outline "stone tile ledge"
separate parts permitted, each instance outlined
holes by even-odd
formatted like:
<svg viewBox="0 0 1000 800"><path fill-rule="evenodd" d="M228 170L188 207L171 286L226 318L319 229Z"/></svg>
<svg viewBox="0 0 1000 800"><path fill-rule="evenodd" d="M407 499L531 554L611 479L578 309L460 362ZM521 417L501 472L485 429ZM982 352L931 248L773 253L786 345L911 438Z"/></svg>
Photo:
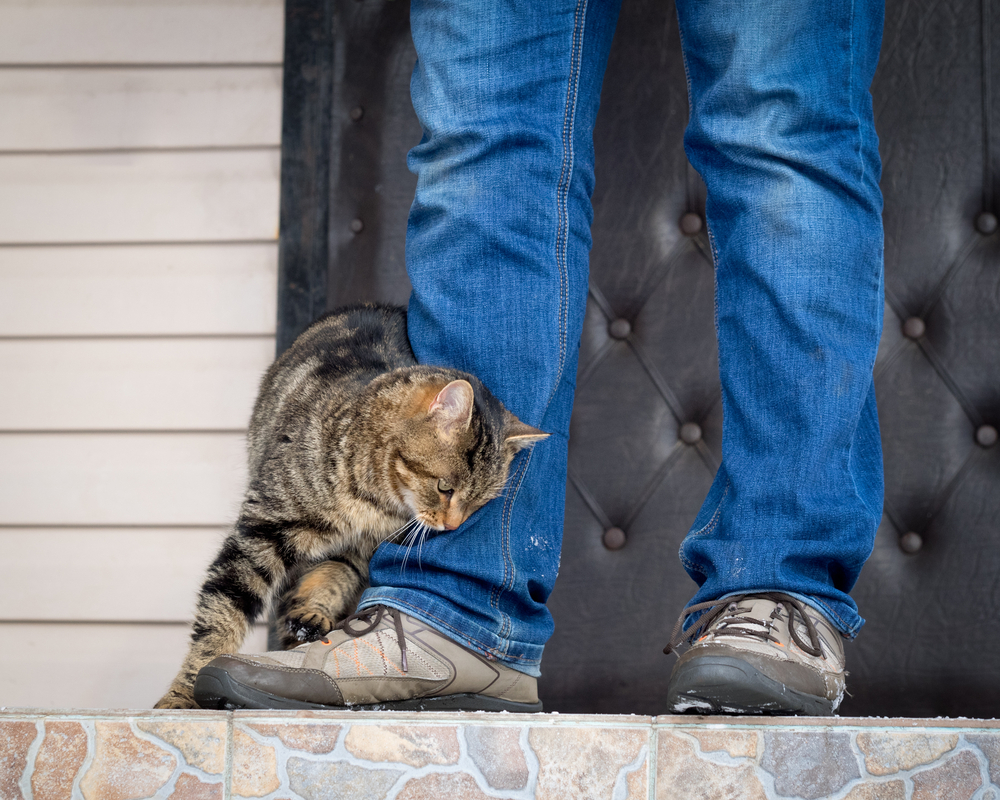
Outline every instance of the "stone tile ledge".
<svg viewBox="0 0 1000 800"><path fill-rule="evenodd" d="M30 800L242 800L443 800L607 798L613 800L692 800L699 798L766 800L1000 800L1000 721L965 719L662 717L540 714L344 712L180 712L176 711L0 709L0 797Z"/></svg>

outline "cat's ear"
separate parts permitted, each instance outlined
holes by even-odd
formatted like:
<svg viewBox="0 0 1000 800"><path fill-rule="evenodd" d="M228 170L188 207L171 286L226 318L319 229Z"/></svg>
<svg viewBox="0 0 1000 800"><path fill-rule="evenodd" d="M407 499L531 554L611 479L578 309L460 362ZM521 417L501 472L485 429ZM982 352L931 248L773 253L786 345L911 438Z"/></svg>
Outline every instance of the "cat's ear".
<svg viewBox="0 0 1000 800"><path fill-rule="evenodd" d="M508 411L505 440L505 444L515 453L534 444L550 435L521 421Z"/></svg>
<svg viewBox="0 0 1000 800"><path fill-rule="evenodd" d="M446 385L436 396L428 408L428 414L437 427L444 438L453 438L467 430L470 422L474 403L474 396L472 386L465 380L456 380Z"/></svg>

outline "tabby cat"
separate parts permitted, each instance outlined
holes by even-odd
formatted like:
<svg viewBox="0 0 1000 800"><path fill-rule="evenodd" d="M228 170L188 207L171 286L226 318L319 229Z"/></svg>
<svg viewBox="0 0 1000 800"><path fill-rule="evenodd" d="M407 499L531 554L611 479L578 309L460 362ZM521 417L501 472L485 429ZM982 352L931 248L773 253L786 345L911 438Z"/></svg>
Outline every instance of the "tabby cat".
<svg viewBox="0 0 1000 800"><path fill-rule="evenodd" d="M177 676L156 708L194 708L193 684L199 669L220 654L238 652L250 624L284 587L278 602L279 631L285 647L322 637L353 609L367 583L369 558L380 542L393 538L411 546L431 531L450 531L503 489L514 454L547 435L515 418L474 376L455 370L416 364L407 339L404 309L366 304L326 315L307 329L264 375L248 431L249 481L239 517L210 567L198 598L189 651Z"/></svg>

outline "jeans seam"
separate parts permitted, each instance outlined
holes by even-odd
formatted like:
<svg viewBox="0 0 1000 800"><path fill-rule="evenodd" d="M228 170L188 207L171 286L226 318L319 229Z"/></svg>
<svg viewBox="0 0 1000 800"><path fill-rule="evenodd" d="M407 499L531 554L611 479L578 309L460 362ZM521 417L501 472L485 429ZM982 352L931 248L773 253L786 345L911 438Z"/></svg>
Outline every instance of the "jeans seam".
<svg viewBox="0 0 1000 800"><path fill-rule="evenodd" d="M531 453L529 452L519 468L515 476L511 479L512 489L504 504L501 523L501 545L504 561L504 570L502 582L499 587L493 587L491 593L490 604L501 618L501 626L498 636L505 639L512 630L512 624L509 616L499 608L499 600L503 592L513 587L515 574L513 562L510 552L510 524L515 500L531 460Z"/></svg>
<svg viewBox="0 0 1000 800"><path fill-rule="evenodd" d="M683 553L679 553L679 558L682 564L687 570L695 572L699 574L703 574L699 568L692 562L683 555Z"/></svg>
<svg viewBox="0 0 1000 800"><path fill-rule="evenodd" d="M694 536L698 536L712 532L717 526L720 518L722 505L731 487L731 482L727 477L726 486L711 519L698 531L691 531L685 539ZM699 574L703 574L701 570L692 562L686 558L683 552L683 541L682 546L678 554L680 561L684 567Z"/></svg>
<svg viewBox="0 0 1000 800"><path fill-rule="evenodd" d="M680 11L679 7L675 6L675 12L678 18L678 30L681 46L682 64L685 76L688 98L688 114L689 122L693 115L693 102L692 85L687 56L687 49L683 30L683 26L680 22Z"/></svg>
<svg viewBox="0 0 1000 800"><path fill-rule="evenodd" d="M848 50L849 56L848 81L848 103L854 114L857 123L858 137L857 154L861 171L859 177L859 183L864 182L865 172L865 161L863 153L864 145L864 126L859 114L854 109L854 85L855 25L856 5L854 0L852 0L850 9L849 42Z"/></svg>
<svg viewBox="0 0 1000 800"><path fill-rule="evenodd" d="M510 577L500 592L512 590L516 581L516 567L511 554L511 524L513 508L512 504L503 528L503 550L505 559L510 565ZM524 461L524 465L518 476L515 494L519 491L520 487L529 468L533 453L530 449ZM510 616L503 612L504 625L502 637L506 640L510 635L513 628Z"/></svg>
<svg viewBox="0 0 1000 800"><path fill-rule="evenodd" d="M571 47L570 73L568 79L562 131L563 154L560 174L556 189L557 223L555 246L556 265L559 273L560 291L558 319L559 353L558 367L542 418L546 415L560 385L565 367L568 329L569 279L568 267L569 211L568 199L572 182L574 159L573 139L575 127L575 116L580 76L582 69L582 54L588 0L578 0L575 13ZM500 637L506 639L512 629L510 617L499 609L500 596L508 589L508 562L513 566L509 551L510 523L517 494L531 458L530 452L525 461L516 485L508 495L501 528L504 545L504 578L501 586L492 588L489 602L501 618ZM510 575L510 589L513 585L514 575Z"/></svg>
<svg viewBox="0 0 1000 800"><path fill-rule="evenodd" d="M570 74L568 78L566 102L562 130L563 153L560 176L557 185L557 226L555 246L555 253L560 282L560 296L558 325L559 333L559 361L553 386L546 405L546 410L557 392L565 366L567 342L569 290L568 259L569 220L568 199L572 182L575 155L573 143L575 128L575 114L582 63L583 35L585 29L587 5L588 0L578 0L575 15L571 48Z"/></svg>
<svg viewBox="0 0 1000 800"><path fill-rule="evenodd" d="M726 486L712 517L702 528L697 531L692 531L690 535L695 536L701 535L712 532L718 524L721 513L722 504L727 496L731 486L731 481L727 478Z"/></svg>

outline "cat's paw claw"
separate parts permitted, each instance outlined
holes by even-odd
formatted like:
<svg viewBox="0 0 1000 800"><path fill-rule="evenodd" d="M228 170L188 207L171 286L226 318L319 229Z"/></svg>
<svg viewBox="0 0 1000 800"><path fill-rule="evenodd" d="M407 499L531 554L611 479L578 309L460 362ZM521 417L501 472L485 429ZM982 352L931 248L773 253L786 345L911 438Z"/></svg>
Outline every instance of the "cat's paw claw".
<svg viewBox="0 0 1000 800"><path fill-rule="evenodd" d="M303 643L319 640L326 636L333 627L333 623L325 618L318 615L311 615L307 617L287 619L285 623L285 633L282 639L289 646L293 647Z"/></svg>

